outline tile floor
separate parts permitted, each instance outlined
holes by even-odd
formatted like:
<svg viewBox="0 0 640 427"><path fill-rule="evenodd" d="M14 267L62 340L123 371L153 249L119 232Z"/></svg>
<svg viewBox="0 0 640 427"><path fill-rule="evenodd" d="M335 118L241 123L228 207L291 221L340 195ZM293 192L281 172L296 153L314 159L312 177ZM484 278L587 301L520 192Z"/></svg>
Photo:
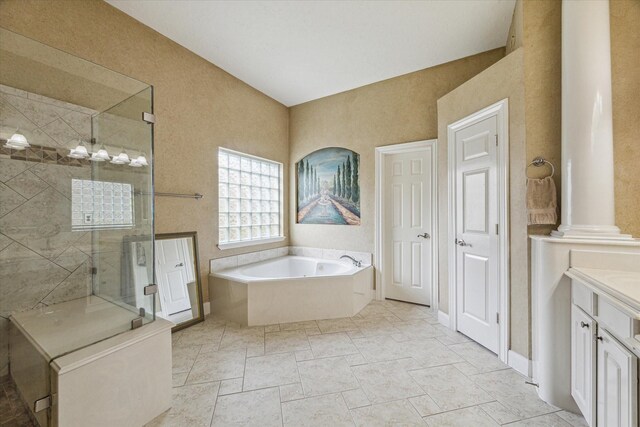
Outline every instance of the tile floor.
<svg viewBox="0 0 640 427"><path fill-rule="evenodd" d="M498 360L494 355L462 335L451 331L439 324L429 308L393 301L374 301L353 318L325 320L255 327L242 327L211 317L203 323L174 334L173 363L174 400L172 409L153 420L149 426L388 426L392 425L453 426L586 426L582 418L546 404L538 398L533 387L524 383L525 378Z"/></svg>
<svg viewBox="0 0 640 427"><path fill-rule="evenodd" d="M31 427L33 425L28 415L27 410L22 404L18 395L18 393L13 382L8 376L0 377L0 427Z"/></svg>

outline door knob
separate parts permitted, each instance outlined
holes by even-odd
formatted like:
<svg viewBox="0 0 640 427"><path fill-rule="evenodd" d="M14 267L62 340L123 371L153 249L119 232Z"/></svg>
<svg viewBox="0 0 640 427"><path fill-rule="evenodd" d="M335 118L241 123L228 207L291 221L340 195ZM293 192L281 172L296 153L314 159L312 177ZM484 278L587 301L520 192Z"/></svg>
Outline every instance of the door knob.
<svg viewBox="0 0 640 427"><path fill-rule="evenodd" d="M182 262L178 264L174 267L178 268L176 267L180 267L184 266L184 263Z"/></svg>
<svg viewBox="0 0 640 427"><path fill-rule="evenodd" d="M455 238L455 244L462 247L464 246L468 246L471 247L471 245L466 243L464 240Z"/></svg>
<svg viewBox="0 0 640 427"><path fill-rule="evenodd" d="M417 237L427 239L431 238L430 237L430 235L426 232L422 234L418 234Z"/></svg>

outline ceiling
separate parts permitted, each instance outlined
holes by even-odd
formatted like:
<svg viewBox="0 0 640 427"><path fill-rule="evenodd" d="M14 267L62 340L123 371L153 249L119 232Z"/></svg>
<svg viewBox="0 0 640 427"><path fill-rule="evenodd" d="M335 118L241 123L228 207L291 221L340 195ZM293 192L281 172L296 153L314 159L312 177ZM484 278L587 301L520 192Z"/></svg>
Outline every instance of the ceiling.
<svg viewBox="0 0 640 427"><path fill-rule="evenodd" d="M216 65L262 92L288 106L295 105L506 45L515 0L359 1L213 1L189 0L106 0L112 5Z"/></svg>

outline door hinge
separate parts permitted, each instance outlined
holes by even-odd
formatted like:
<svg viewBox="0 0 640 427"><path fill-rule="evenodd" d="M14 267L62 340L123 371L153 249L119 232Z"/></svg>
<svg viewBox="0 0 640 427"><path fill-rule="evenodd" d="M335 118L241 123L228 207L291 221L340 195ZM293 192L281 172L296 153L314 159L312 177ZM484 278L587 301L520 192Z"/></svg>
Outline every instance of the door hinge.
<svg viewBox="0 0 640 427"><path fill-rule="evenodd" d="M496 313L496 321L498 325L500 322L500 318L499 313Z"/></svg>
<svg viewBox="0 0 640 427"><path fill-rule="evenodd" d="M496 235L499 235L499 224L495 224L495 231Z"/></svg>
<svg viewBox="0 0 640 427"><path fill-rule="evenodd" d="M495 145L498 146L498 136L496 133L495 138Z"/></svg>

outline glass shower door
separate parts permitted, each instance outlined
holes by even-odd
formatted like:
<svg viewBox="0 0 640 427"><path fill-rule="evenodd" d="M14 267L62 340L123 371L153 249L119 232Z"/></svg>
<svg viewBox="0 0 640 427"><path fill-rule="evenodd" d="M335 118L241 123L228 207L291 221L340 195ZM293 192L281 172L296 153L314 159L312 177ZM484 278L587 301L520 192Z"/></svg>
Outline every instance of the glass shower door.
<svg viewBox="0 0 640 427"><path fill-rule="evenodd" d="M144 288L154 281L152 149L153 125L143 119L143 113L153 113L152 88L147 84L7 30L0 28L0 188L0 233L3 239L0 249L0 375L8 374L18 390L11 408L21 407L18 395L24 400L28 412L43 426L57 424L59 403L56 363L68 355L155 319L155 296L145 294Z"/></svg>
<svg viewBox="0 0 640 427"><path fill-rule="evenodd" d="M92 248L94 264L93 295L101 300L107 301L117 306L119 315L110 318L114 328L126 330L155 320L155 299L148 285L154 283L154 252L152 151L153 128L147 115L152 112L152 88L149 87L114 106L94 116L92 120L92 150L96 158L92 163L92 182L82 184L92 187L93 199L93 211L89 214L84 214L79 227L88 226L92 231Z"/></svg>

